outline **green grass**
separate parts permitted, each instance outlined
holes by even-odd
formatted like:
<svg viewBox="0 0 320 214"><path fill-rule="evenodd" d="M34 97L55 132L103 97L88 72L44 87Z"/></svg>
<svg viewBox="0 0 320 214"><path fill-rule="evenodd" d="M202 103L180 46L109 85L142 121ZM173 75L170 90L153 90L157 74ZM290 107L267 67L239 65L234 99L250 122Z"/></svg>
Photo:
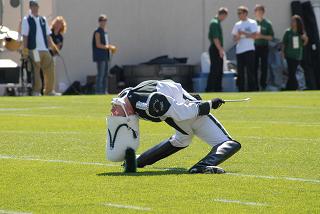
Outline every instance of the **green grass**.
<svg viewBox="0 0 320 214"><path fill-rule="evenodd" d="M20 212L47 213L238 213L320 213L320 92L295 92L289 93L215 94L203 95L207 99L217 96L227 99L250 97L254 99L249 103L229 104L214 113L235 139L242 143L243 148L240 152L222 165L225 170L239 175L187 175L187 169L208 153L210 149L208 145L195 138L192 145L179 153L133 175L124 175L120 164L105 161L105 118L109 111L111 96L102 96L18 98L0 98L0 210ZM141 121L141 145L139 153L167 138L175 132L164 124L155 124ZM108 203L148 208L150 210L138 210L107 206ZM256 206L252 204L226 203L214 201L218 199L259 203L265 206ZM74 161L74 163L54 162L46 162L40 160L55 160ZM107 165L83 165L78 162L102 163ZM249 177L240 175L271 176L275 179L260 177ZM308 179L302 181L285 179L285 177Z"/></svg>

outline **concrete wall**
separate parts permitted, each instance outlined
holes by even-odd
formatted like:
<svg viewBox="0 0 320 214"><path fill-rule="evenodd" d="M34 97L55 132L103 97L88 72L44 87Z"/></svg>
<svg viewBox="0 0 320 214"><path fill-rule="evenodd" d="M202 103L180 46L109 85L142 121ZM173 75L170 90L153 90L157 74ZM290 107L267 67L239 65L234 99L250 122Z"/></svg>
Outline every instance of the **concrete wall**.
<svg viewBox="0 0 320 214"><path fill-rule="evenodd" d="M230 11L230 16L223 24L226 50L233 45L231 34L232 27L237 20L236 8L240 5L246 5L250 7L252 17L254 5L261 2L267 7L267 16L273 22L277 38L282 37L283 31L289 26L290 8L290 4L291 0L266 0L262 1L254 0L136 0L93 0L89 1L69 0L40 0L41 14L48 16L63 15L66 19L68 23L68 31L65 37L65 45L62 53L65 59L71 79L71 81L78 80L85 82L87 75L92 75L96 73L96 69L95 65L92 61L91 44L92 34L97 26L97 18L99 14L104 13L108 15L109 19L109 30L111 38L111 42L118 46L119 52L113 57L112 64L135 64L146 61L152 58L163 54L167 54L178 57L189 57L189 63L195 64L199 63L201 53L207 50L209 43L207 37L209 23L211 19L216 13L219 7L224 6L228 7ZM8 8L9 0L4 0L6 5L5 22L15 30L19 19L19 9L15 10ZM63 82L69 85L61 62L58 58L57 63L57 82Z"/></svg>
<svg viewBox="0 0 320 214"><path fill-rule="evenodd" d="M84 81L86 76L96 72L95 65L91 59L91 43L92 33L97 24L97 16L101 13L106 13L109 18L109 31L111 35L111 41L119 47L119 52L113 57L112 64L134 64L142 62L163 54L179 57L189 56L189 63L199 63L199 59L202 52L207 50L209 43L207 39L208 27L210 20L216 13L219 7L224 6L228 7L230 11L230 15L223 25L225 38L225 45L227 49L233 45L231 34L231 30L233 25L237 20L236 8L240 5L248 5L252 12L255 4L261 2L254 0L150 0L97 0L87 1L69 0L67 1L56 1L56 14L65 16L69 24L69 29L66 35L65 46L63 52L72 80L76 79ZM291 0L264 0L263 3L267 8L267 16L273 21L276 34L277 37L282 37L282 33L289 26L290 8L290 4ZM64 75L61 67L58 76L61 81Z"/></svg>

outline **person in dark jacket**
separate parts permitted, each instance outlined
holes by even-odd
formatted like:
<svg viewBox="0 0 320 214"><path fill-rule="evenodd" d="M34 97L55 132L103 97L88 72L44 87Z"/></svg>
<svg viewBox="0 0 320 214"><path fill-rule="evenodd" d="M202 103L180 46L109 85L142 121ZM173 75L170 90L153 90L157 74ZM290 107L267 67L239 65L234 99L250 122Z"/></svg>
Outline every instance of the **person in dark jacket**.
<svg viewBox="0 0 320 214"><path fill-rule="evenodd" d="M97 68L96 89L96 94L103 94L107 93L107 85L108 69L108 65L111 55L115 53L117 49L114 45L109 44L109 39L108 34L106 30L107 24L107 16L105 15L100 15L98 20L99 24L99 26L94 32L92 42L93 57L93 61L97 64Z"/></svg>
<svg viewBox="0 0 320 214"><path fill-rule="evenodd" d="M291 19L291 28L287 29L285 32L283 39L282 55L286 59L288 66L288 80L286 88L286 90L297 90L298 88L298 82L296 76L296 72L298 67L301 63L301 61L303 57L303 53L304 45L305 47L308 43L308 38L305 31L303 21L301 17L297 15L294 15Z"/></svg>
<svg viewBox="0 0 320 214"><path fill-rule="evenodd" d="M43 69L44 75L44 87L43 94L49 96L54 96L58 95L54 89L55 82L54 75L54 65L52 56L50 54L49 49L57 49L51 38L51 31L45 17L39 15L39 10L40 6L37 0L29 0L30 15L24 17L22 21L21 29L21 33L23 37L23 44L22 57L25 59L30 59L34 69L33 88L33 96L41 96L41 89L42 85L40 75L40 70Z"/></svg>

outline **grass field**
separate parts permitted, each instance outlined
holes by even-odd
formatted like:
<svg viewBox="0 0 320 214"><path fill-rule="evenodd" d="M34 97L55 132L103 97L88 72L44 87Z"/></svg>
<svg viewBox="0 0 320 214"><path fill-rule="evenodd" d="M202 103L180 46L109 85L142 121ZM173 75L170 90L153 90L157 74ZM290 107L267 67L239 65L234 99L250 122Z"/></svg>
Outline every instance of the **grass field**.
<svg viewBox="0 0 320 214"><path fill-rule="evenodd" d="M128 175L123 174L120 164L106 162L105 157L105 118L110 109L111 96L102 96L18 98L0 98L0 213L87 213L270 213L320 213L320 92L295 92L287 93L221 94L217 95L226 99L252 97L251 103L229 104L214 113L235 139L242 143L243 148L238 154L221 166L230 173L223 175L189 175L187 169L208 153L211 148L196 138L191 146L177 154L143 170L136 174ZM147 122L141 122L141 145L139 153L167 138L174 132L164 124L154 124ZM205 94L206 100L218 94Z"/></svg>

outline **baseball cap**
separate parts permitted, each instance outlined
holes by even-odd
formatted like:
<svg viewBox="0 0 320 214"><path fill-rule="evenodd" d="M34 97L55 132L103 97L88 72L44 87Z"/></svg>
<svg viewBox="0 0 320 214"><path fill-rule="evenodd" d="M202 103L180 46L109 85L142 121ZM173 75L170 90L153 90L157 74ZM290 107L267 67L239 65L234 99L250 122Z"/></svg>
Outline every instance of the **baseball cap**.
<svg viewBox="0 0 320 214"><path fill-rule="evenodd" d="M32 6L39 6L39 4L38 0L30 0L29 3L30 8Z"/></svg>

